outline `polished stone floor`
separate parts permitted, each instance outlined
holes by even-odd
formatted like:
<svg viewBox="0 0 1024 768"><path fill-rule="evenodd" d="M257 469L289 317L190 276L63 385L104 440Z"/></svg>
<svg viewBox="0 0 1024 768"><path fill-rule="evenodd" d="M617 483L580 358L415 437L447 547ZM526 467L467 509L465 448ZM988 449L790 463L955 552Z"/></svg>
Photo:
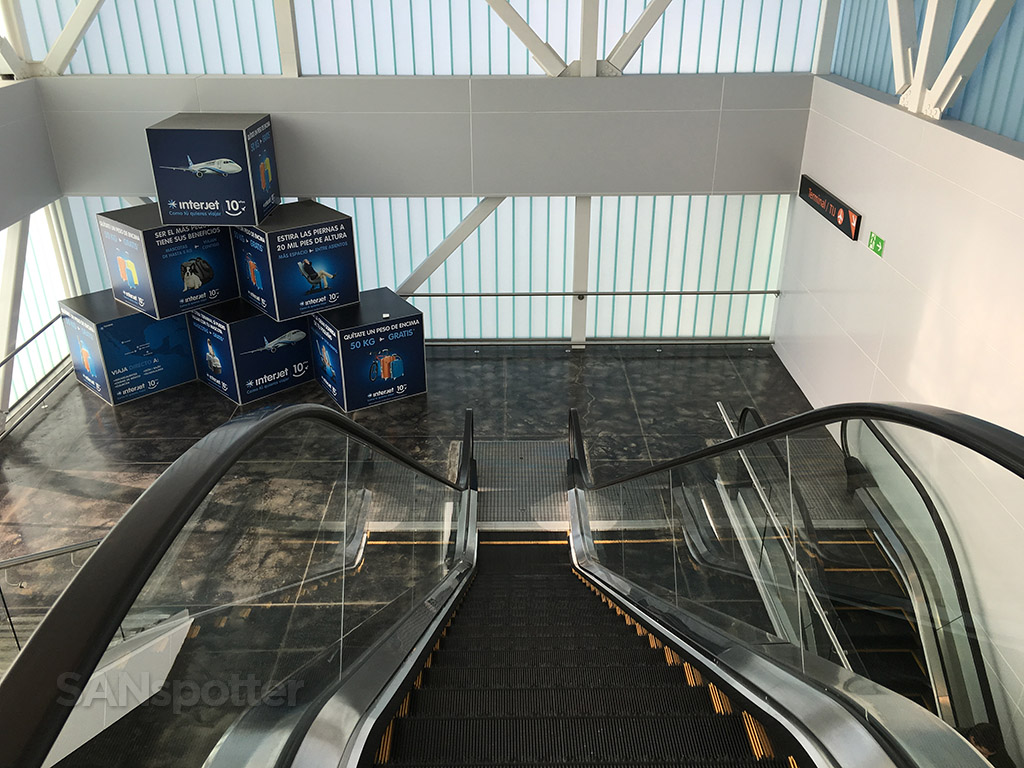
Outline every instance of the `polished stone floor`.
<svg viewBox="0 0 1024 768"><path fill-rule="evenodd" d="M754 403L769 422L810 408L806 400L769 345L625 345L592 347L580 352L549 346L428 347L428 394L358 412L354 419L437 471L450 471L451 441L461 439L464 408L473 408L478 440L564 440L569 407L579 408L595 477L608 478L685 453L728 436L715 404L720 399L736 409ZM102 536L151 482L175 459L201 437L235 415L272 405L294 402L332 403L315 382L241 409L200 383L190 383L113 409L69 379L0 445L0 560Z"/></svg>

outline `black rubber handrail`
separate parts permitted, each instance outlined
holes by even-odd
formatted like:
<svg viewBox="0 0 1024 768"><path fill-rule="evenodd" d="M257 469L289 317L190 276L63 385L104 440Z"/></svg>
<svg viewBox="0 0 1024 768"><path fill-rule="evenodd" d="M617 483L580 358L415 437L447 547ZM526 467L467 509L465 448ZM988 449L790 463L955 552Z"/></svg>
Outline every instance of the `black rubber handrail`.
<svg viewBox="0 0 1024 768"><path fill-rule="evenodd" d="M981 693L986 712L985 722L998 726L998 717L987 675L974 621L963 580L949 534L934 502L922 481L892 444L870 419L862 419L864 424L893 460L912 485L925 507L938 536L943 552L951 573L958 606L964 622L964 627L974 664L977 669L982 689ZM848 442L848 422L844 422L841 429L841 441L844 454L852 459ZM974 723L959 723L963 728ZM978 718L971 719L980 722Z"/></svg>
<svg viewBox="0 0 1024 768"><path fill-rule="evenodd" d="M221 478L251 447L280 426L301 419L316 420L347 434L408 468L454 490L467 490L472 469L472 439L462 454L456 483L439 475L339 412L322 405L305 404L281 407L232 420L211 432L182 455L143 493L107 535L55 603L0 682L0 762L1 768L39 768L72 710L67 690L84 686L136 598L180 531ZM466 433L472 435L472 411L466 410Z"/></svg>
<svg viewBox="0 0 1024 768"><path fill-rule="evenodd" d="M569 429L570 457L579 460L579 487L589 490L598 490L686 465L702 459L711 458L769 439L797 431L849 420L877 419L916 428L967 447L1024 479L1024 436L969 415L935 406L907 403L881 403L858 402L823 407L779 421L767 426L695 451L678 458L658 463L649 468L595 484L585 461L583 436L577 409L570 409Z"/></svg>

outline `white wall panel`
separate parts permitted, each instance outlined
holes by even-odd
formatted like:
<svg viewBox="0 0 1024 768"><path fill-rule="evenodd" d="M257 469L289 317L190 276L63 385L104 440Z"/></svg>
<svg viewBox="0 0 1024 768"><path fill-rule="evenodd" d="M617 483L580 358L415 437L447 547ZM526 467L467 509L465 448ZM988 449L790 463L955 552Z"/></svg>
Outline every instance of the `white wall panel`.
<svg viewBox="0 0 1024 768"><path fill-rule="evenodd" d="M0 231L60 197L60 190L36 81L0 82Z"/></svg>
<svg viewBox="0 0 1024 768"><path fill-rule="evenodd" d="M797 184L809 95L809 75L746 75L564 79L556 83L544 78L396 78L362 77L292 79L236 76L67 77L42 79L39 84L63 193L77 196L154 194L144 129L172 113L189 110L267 112L272 114L284 196L347 195L351 196L644 194L791 193ZM765 108L776 100L786 109ZM720 109L727 95L730 107Z"/></svg>

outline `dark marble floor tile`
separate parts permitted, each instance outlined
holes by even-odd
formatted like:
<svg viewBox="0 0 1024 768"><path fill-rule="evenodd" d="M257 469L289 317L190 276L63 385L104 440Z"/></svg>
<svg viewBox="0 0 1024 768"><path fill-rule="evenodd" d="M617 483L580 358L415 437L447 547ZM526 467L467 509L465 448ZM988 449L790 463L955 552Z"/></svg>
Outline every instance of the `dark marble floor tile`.
<svg viewBox="0 0 1024 768"><path fill-rule="evenodd" d="M612 464L622 461L651 461L646 440L643 434L630 435L597 430L588 430L584 424L583 434L588 459L592 465L603 464Z"/></svg>
<svg viewBox="0 0 1024 768"><path fill-rule="evenodd" d="M23 485L10 489L0 510L0 559L66 545L103 535L123 514L145 489L149 487L168 465L164 464L124 464L118 470L54 469L40 477L36 485Z"/></svg>
<svg viewBox="0 0 1024 768"><path fill-rule="evenodd" d="M125 464L160 464L165 465L171 463L199 440L191 437L181 438L168 437L156 440L152 439L115 437L111 438L98 437L84 433L76 443L74 449L68 452L60 461L61 468L66 469L98 470L107 469L115 473L119 466Z"/></svg>
<svg viewBox="0 0 1024 768"><path fill-rule="evenodd" d="M88 434L106 437L150 438L183 437L201 438L228 419L237 411L237 406L208 387L198 382L191 382L161 393L115 407L107 407L99 411L87 427Z"/></svg>

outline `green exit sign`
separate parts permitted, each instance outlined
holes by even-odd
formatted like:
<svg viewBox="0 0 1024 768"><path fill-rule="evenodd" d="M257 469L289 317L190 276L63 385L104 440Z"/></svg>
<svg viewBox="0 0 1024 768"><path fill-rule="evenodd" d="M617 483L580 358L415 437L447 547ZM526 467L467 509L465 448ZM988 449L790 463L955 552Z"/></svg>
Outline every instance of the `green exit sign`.
<svg viewBox="0 0 1024 768"><path fill-rule="evenodd" d="M868 243L868 247L879 256L883 256L885 241L875 233L871 231Z"/></svg>

